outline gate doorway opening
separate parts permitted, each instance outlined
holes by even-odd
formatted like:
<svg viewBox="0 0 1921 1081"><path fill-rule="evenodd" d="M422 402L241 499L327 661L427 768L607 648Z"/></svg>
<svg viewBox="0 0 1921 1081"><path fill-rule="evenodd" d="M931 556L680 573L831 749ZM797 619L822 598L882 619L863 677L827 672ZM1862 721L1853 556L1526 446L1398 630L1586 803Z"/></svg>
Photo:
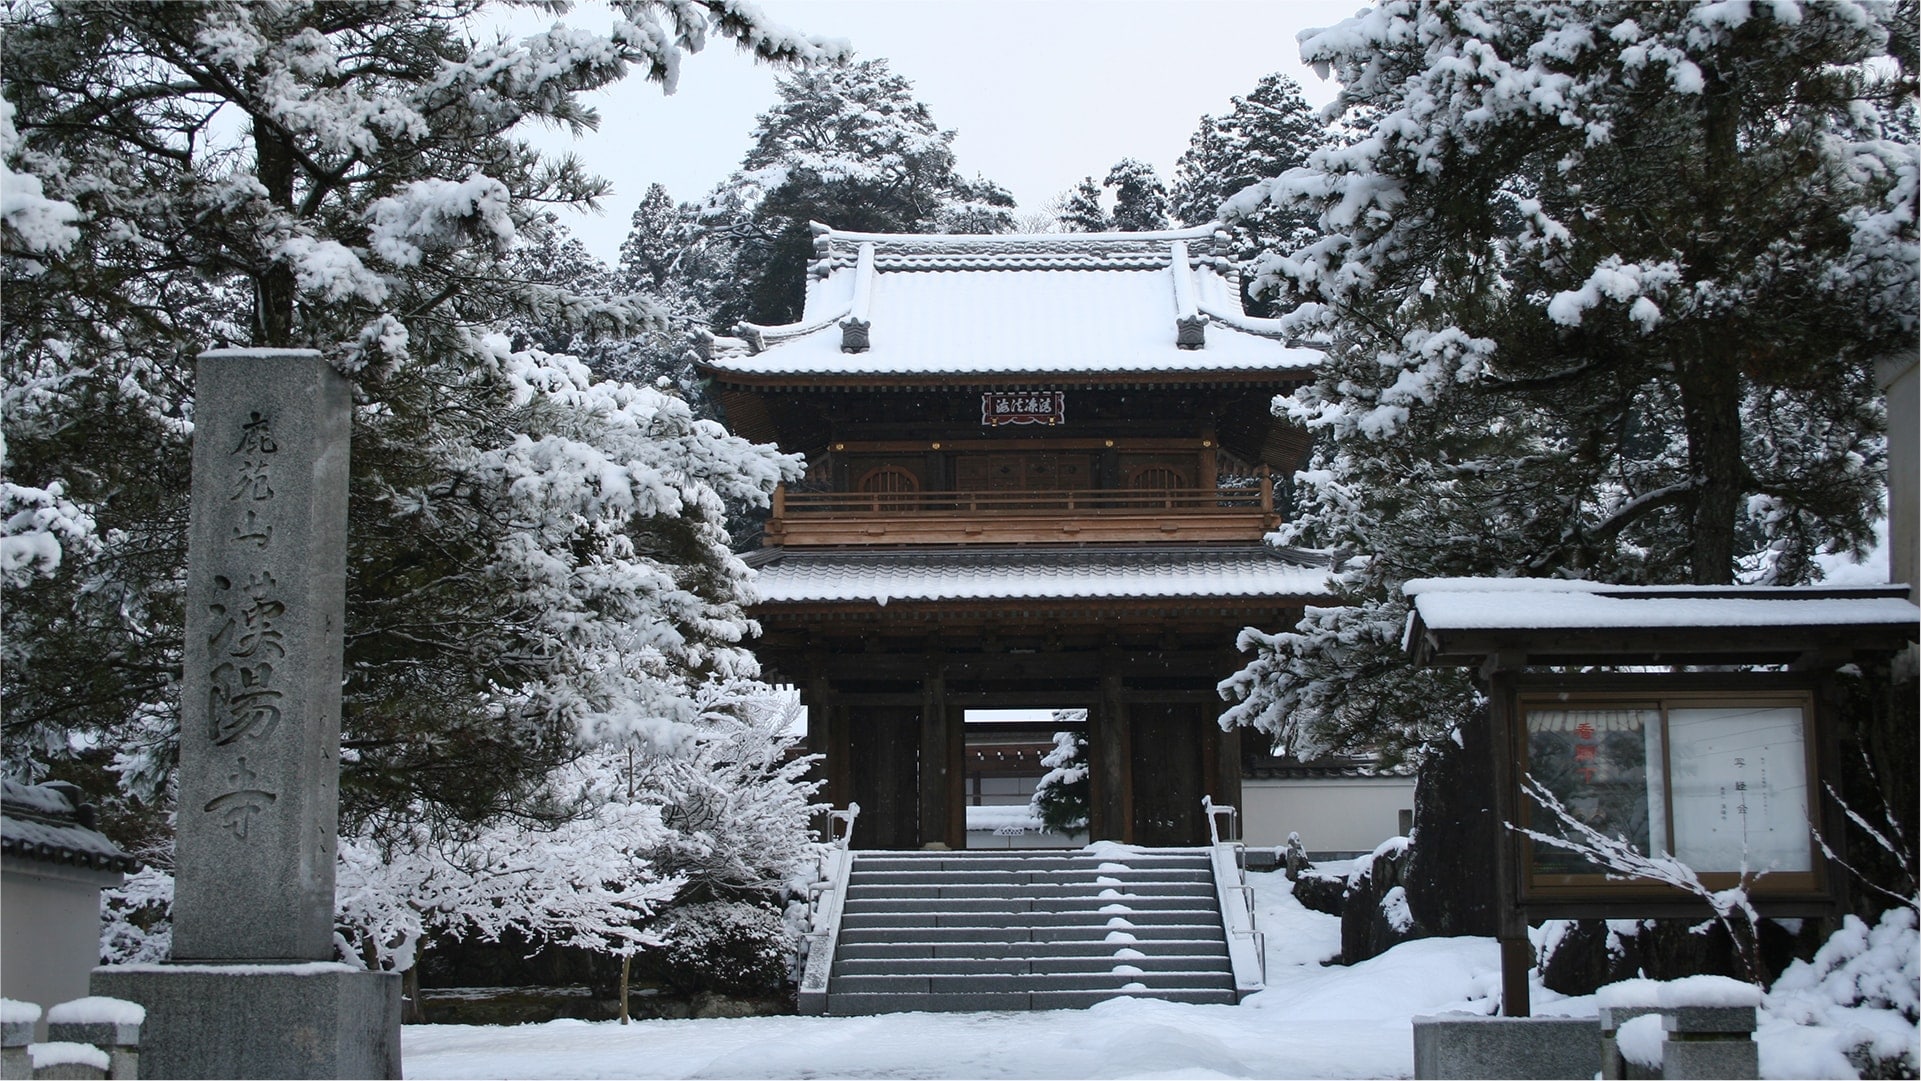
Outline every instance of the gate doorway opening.
<svg viewBox="0 0 1921 1081"><path fill-rule="evenodd" d="M1083 708L966 709L964 726L963 795L967 849L1026 848L1078 848L1088 843L1087 709ZM1058 808L1052 827L1035 804L1036 788L1049 776L1047 805ZM1065 773L1057 773L1053 763L1060 763Z"/></svg>

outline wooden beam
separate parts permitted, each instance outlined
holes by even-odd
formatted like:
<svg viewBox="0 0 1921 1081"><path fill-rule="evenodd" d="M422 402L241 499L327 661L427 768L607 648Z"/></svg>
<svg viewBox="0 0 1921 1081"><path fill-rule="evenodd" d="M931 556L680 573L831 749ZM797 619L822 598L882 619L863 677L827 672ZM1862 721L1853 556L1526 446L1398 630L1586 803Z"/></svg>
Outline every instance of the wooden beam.
<svg viewBox="0 0 1921 1081"><path fill-rule="evenodd" d="M1481 669L1488 686L1487 698L1492 752L1497 836L1495 842L1495 903L1502 978L1502 1015L1512 1017L1531 1016L1529 973L1534 957L1526 917L1520 903L1523 868L1518 835L1508 825L1518 821L1516 803L1519 782L1515 771L1519 721L1514 669L1497 664Z"/></svg>

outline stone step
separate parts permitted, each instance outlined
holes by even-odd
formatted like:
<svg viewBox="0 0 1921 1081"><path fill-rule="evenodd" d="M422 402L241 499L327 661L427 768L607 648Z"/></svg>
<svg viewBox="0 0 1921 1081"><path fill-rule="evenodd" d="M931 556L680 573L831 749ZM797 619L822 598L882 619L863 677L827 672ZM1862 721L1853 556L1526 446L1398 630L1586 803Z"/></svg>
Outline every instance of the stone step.
<svg viewBox="0 0 1921 1081"><path fill-rule="evenodd" d="M1148 895L1212 896L1215 890L1211 879L1186 881L1131 879L1114 880L1111 876L1102 880L1018 882L985 882L970 880L957 881L958 876L915 876L912 882L876 882L856 877L849 882L848 897L863 895L902 897L928 896L1001 898L1008 897L1093 897L1107 890Z"/></svg>
<svg viewBox="0 0 1921 1081"><path fill-rule="evenodd" d="M1212 895L1192 896L1140 896L1136 895L1022 898L940 897L900 897L869 894L857 895L851 892L844 904L844 917L871 914L904 914L999 913L1010 917L1025 914L1079 914L1085 917L1141 914L1170 911L1216 911L1216 899Z"/></svg>
<svg viewBox="0 0 1921 1081"><path fill-rule="evenodd" d="M1230 971L1149 971L1131 974L1099 973L1055 974L897 974L833 976L835 994L880 993L907 994L933 994L1056 991L1117 991L1135 983L1143 993L1164 990L1225 990L1231 994L1235 985Z"/></svg>
<svg viewBox="0 0 1921 1081"><path fill-rule="evenodd" d="M1134 997L1189 1003L1231 1005L1236 1000L1231 990L1168 990L1155 992L1105 991L1066 991L918 994L861 993L844 995L829 994L826 1013L835 1016L857 1016L901 1012L961 1012L1084 1009L1115 998Z"/></svg>
<svg viewBox="0 0 1921 1081"><path fill-rule="evenodd" d="M861 852L853 860L828 987L826 1012L837 1015L924 1010L1009 1010L1082 1008L1122 995L1190 1002L1233 1003L1237 993L1208 852L1189 849L1100 856L1084 853L1017 854L1005 852Z"/></svg>
<svg viewBox="0 0 1921 1081"><path fill-rule="evenodd" d="M938 959L1007 961L1028 959L1116 961L1115 952L1128 948L1151 955L1228 958L1226 939L1218 934L1205 937L1173 937L1151 938L1137 935L1137 943L1109 942L1100 936L1077 941L993 940L908 941L839 941L835 956L837 965L842 961L931 958Z"/></svg>
<svg viewBox="0 0 1921 1081"><path fill-rule="evenodd" d="M854 872L847 877L847 885L853 889L917 889L921 887L977 887L985 889L1101 889L1108 887L1127 887L1131 890L1151 882L1160 885L1197 885L1208 888L1214 886L1214 872L1205 868L1167 868L1148 872L1009 872Z"/></svg>
<svg viewBox="0 0 1921 1081"><path fill-rule="evenodd" d="M884 957L848 958L836 955L832 979L855 976L920 975L1067 975L1082 974L1109 975L1119 966L1129 966L1151 973L1178 972L1232 972L1226 953L1196 954L1162 952L1137 958L1116 958L1111 951L1106 955L1002 957Z"/></svg>
<svg viewBox="0 0 1921 1081"><path fill-rule="evenodd" d="M983 919L971 924L938 924L889 922L879 916L864 916L862 925L842 921L838 940L843 946L864 943L1101 943L1105 941L1128 946L1128 940L1117 935L1127 935L1146 944L1164 939L1227 939L1218 915L1212 922L1194 919L1155 923L1132 919L1127 927L1109 927L1105 924L1033 924L1032 915L1018 924L1002 924Z"/></svg>
<svg viewBox="0 0 1921 1081"><path fill-rule="evenodd" d="M1121 873L1157 870L1177 870L1205 869L1212 865L1207 854L1177 854L1109 859L1083 856L1067 857L1033 857L994 855L969 855L949 852L940 854L857 853L849 872L856 874L866 871L885 872L970 872Z"/></svg>
<svg viewBox="0 0 1921 1081"><path fill-rule="evenodd" d="M1135 909L1123 912L1102 913L1094 910L1064 911L953 910L917 912L854 910L843 913L842 932L854 928L963 928L976 927L1069 928L1099 929L1185 925L1211 927L1218 933L1223 926L1218 909L1190 907L1155 909ZM1117 925L1113 920L1126 921Z"/></svg>

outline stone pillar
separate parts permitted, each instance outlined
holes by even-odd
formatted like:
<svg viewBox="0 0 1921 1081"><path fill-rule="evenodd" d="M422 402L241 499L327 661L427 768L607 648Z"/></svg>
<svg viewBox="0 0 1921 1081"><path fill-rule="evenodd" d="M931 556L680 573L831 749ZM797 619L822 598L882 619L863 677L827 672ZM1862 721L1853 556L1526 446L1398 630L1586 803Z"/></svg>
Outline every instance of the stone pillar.
<svg viewBox="0 0 1921 1081"><path fill-rule="evenodd" d="M203 355L198 371L181 735L173 959L180 962L292 962L332 960L333 909L351 388L316 355L222 351Z"/></svg>
<svg viewBox="0 0 1921 1081"><path fill-rule="evenodd" d="M8 999L0 999L0 1081L32 1078L32 1063L27 1048L34 1040L35 1028L41 1017L41 1008L36 1004Z"/></svg>
<svg viewBox="0 0 1921 1081"><path fill-rule="evenodd" d="M1753 1006L1683 1006L1663 1009L1664 1040L1662 1046L1662 1076L1673 1081L1684 1079L1728 1079L1759 1078L1758 1047L1753 1038L1758 1014Z"/></svg>
<svg viewBox="0 0 1921 1081"><path fill-rule="evenodd" d="M1626 1059L1621 1052L1616 1038L1622 1024L1637 1017L1660 1013L1657 1005L1611 1005L1603 1003L1597 1009L1601 1040L1601 1066L1599 1077L1604 1081L1644 1081L1647 1073L1642 1068Z"/></svg>
<svg viewBox="0 0 1921 1081"><path fill-rule="evenodd" d="M138 1002L148 1010L141 1069L149 1077L399 1077L399 975L361 972L334 962L332 945L351 394L348 382L311 350L220 350L201 355L197 375L179 776L173 952L169 965L96 969L94 993Z"/></svg>
<svg viewBox="0 0 1921 1081"><path fill-rule="evenodd" d="M91 1045L106 1053L110 1059L106 1075L114 1081L132 1081L139 1077L139 1051L141 1027L144 1022L144 1009L136 1004L101 998L86 998L54 1006L48 1013L49 1041Z"/></svg>

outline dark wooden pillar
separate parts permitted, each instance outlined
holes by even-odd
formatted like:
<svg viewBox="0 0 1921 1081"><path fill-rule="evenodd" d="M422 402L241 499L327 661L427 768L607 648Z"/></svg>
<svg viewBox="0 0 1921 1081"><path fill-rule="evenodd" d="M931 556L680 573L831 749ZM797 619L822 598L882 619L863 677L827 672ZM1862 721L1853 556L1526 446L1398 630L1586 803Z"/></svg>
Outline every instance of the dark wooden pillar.
<svg viewBox="0 0 1921 1081"><path fill-rule="evenodd" d="M947 794L949 813L947 842L951 848L958 850L966 847L965 732L965 707L949 705L945 707L948 744L949 779Z"/></svg>
<svg viewBox="0 0 1921 1081"><path fill-rule="evenodd" d="M1495 868L1496 935L1500 950L1502 979L1502 1015L1523 1018L1531 1015L1528 975L1534 959L1525 914L1520 906L1522 866L1519 836L1507 826L1518 821L1518 779L1516 772L1517 725L1522 721L1516 714L1516 665L1512 659L1493 657L1482 670L1487 690L1494 772L1496 825Z"/></svg>
<svg viewBox="0 0 1921 1081"><path fill-rule="evenodd" d="M935 654L927 655L923 679L920 718L918 796L918 840L923 847L936 842L956 847L952 840L950 787L960 772L958 760L951 756L952 742L948 731L949 713L945 697L944 668Z"/></svg>
<svg viewBox="0 0 1921 1081"><path fill-rule="evenodd" d="M845 714L829 680L821 672L825 660L818 655L809 655L809 666L814 672L807 685L805 701L808 711L808 748L810 753L821 755L823 760L815 767L824 783L819 797L836 809L844 808L852 794L849 766L850 749Z"/></svg>
<svg viewBox="0 0 1921 1081"><path fill-rule="evenodd" d="M1122 677L1122 660L1117 649L1111 646L1103 651L1101 661L1100 700L1090 714L1090 785L1091 789L1090 840L1133 841L1132 761L1131 727Z"/></svg>
<svg viewBox="0 0 1921 1081"><path fill-rule="evenodd" d="M1242 804L1241 747L1240 729L1222 730L1211 709L1203 707L1200 711L1203 781L1204 791L1215 803L1237 807L1237 812L1246 813Z"/></svg>
<svg viewBox="0 0 1921 1081"><path fill-rule="evenodd" d="M1803 738L1816 749L1817 779L1820 792L1845 792L1842 770L1841 709L1844 693L1835 681L1835 670L1848 659L1818 666L1812 704L1813 715L1804 719ZM1825 921L1829 935L1840 929L1843 916L1854 911L1854 876L1848 869L1848 812L1838 799L1821 799L1818 813L1826 857L1819 866L1824 884L1835 901ZM1887 669L1883 666L1881 678L1887 679Z"/></svg>

